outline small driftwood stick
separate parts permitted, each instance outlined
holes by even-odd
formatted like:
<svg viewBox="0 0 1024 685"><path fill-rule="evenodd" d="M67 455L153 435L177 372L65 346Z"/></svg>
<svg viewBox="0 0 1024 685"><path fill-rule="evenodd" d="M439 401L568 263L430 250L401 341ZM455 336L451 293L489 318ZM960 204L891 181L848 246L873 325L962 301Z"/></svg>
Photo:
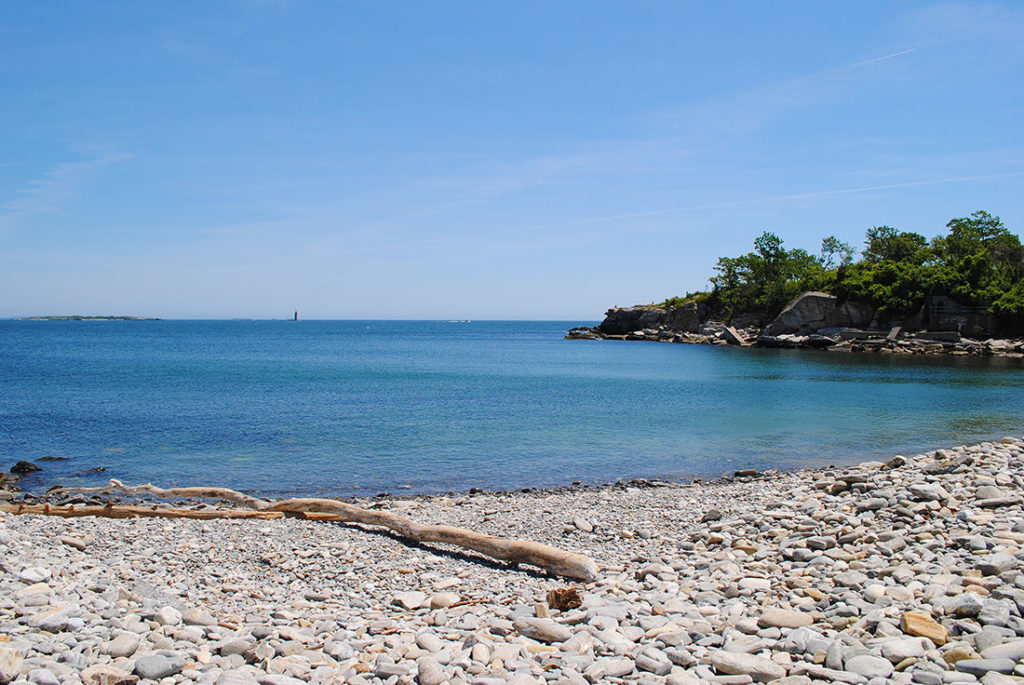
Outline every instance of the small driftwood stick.
<svg viewBox="0 0 1024 685"><path fill-rule="evenodd" d="M151 517L163 518L216 519L224 518L237 519L261 519L265 520L283 518L283 512L260 511L220 510L193 510L146 506L126 506L122 505L100 506L91 505L87 506L54 506L46 505L6 504L0 506L0 512L15 514L32 514L56 516L67 518L91 516L122 519Z"/></svg>
<svg viewBox="0 0 1024 685"><path fill-rule="evenodd" d="M327 514L332 520L384 527L416 542L444 543L475 551L491 558L516 563L528 564L562 576L589 581L594 580L598 574L597 564L587 556L561 550L538 542L506 539L452 526L420 524L392 512L365 509L336 500L316 498L297 498L275 502L259 499L227 488L203 487L161 488L150 484L127 486L116 480L111 480L107 486L92 488L64 488L63 492L98 492L131 495L149 495L162 498L189 498L218 499L259 512L286 512L323 520Z"/></svg>

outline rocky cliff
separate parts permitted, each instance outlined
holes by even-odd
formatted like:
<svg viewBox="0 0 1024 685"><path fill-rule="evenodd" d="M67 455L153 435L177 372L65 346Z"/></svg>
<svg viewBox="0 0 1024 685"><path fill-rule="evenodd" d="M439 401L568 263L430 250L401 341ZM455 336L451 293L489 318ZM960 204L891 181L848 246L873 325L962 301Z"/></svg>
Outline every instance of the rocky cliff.
<svg viewBox="0 0 1024 685"><path fill-rule="evenodd" d="M919 316L907 321L905 327L887 325L879 330L874 309L865 304L845 301L823 292L804 292L763 328L764 315L759 313L741 314L729 322L712 321L705 303L692 302L676 307L643 305L609 308L602 323L593 328L579 328L569 331L567 337L573 339L602 339L647 340L665 342L742 345L751 344L762 347L837 349L923 354L940 353L1019 356L1024 352L1024 340L972 340L963 338L958 330L925 331L913 323Z"/></svg>
<svg viewBox="0 0 1024 685"><path fill-rule="evenodd" d="M664 328L683 333L697 332L707 317L706 307L701 303L689 303L682 306L669 308L650 305L608 309L605 318L597 328L599 332L609 335L626 335L639 330L655 328Z"/></svg>

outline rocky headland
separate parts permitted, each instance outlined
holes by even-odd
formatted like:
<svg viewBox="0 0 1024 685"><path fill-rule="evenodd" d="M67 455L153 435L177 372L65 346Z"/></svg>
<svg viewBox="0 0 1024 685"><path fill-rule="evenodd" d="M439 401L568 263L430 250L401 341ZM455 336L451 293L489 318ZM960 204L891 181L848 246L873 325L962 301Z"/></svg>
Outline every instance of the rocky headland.
<svg viewBox="0 0 1024 685"><path fill-rule="evenodd" d="M844 301L825 293L807 291L794 300L774 319L766 322L764 316L756 313L746 314L727 322L712 320L702 303L692 302L678 306L642 305L609 308L598 327L570 329L567 339L640 340L677 343L708 344L902 354L949 354L961 356L989 356L1024 357L1024 339L993 337L987 327L968 316L958 317L968 322L972 337L957 329L958 315L933 316L937 330L921 327L928 319L924 313L900 324L879 328L874 311L865 305Z"/></svg>
<svg viewBox="0 0 1024 685"><path fill-rule="evenodd" d="M982 682L991 685L1024 681L1024 441L1008 439L853 466L768 474L743 471L730 478L685 484L641 482L549 492L493 493L364 501L425 522L452 524L506 537L528 538L589 555L602 567L597 581L569 586L564 580L434 546L412 546L392 535L359 526L302 521L107 519L0 514L0 683L23 685L131 684L296 685L303 683L666 683L670 684L774 682L778 685Z"/></svg>

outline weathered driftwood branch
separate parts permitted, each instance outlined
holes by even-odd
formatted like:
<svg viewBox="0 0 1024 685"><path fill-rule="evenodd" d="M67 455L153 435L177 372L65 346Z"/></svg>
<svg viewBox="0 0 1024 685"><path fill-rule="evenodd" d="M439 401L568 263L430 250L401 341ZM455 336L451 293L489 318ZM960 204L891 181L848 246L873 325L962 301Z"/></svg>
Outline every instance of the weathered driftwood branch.
<svg viewBox="0 0 1024 685"><path fill-rule="evenodd" d="M141 517L202 519L206 520L223 518L238 519L260 519L265 520L283 518L283 512L210 509L199 510L166 508L167 507L114 505L100 506L93 505L85 506L54 506L48 505L6 504L0 506L0 512L15 514L34 514L56 516L67 518L92 516L111 518L136 518Z"/></svg>
<svg viewBox="0 0 1024 685"><path fill-rule="evenodd" d="M323 520L325 515L330 515L333 520L384 527L417 542L444 543L475 551L495 559L534 566L558 575L589 581L594 580L598 574L597 564L587 556L561 550L551 546L531 541L506 539L452 526L420 524L392 512L365 509L336 500L316 498L297 498L275 502L259 499L227 488L203 487L161 488L150 484L127 486L116 480L111 480L107 486L91 488L65 488L63 492L98 492L131 495L148 495L163 498L186 498L219 499L259 512L286 512Z"/></svg>

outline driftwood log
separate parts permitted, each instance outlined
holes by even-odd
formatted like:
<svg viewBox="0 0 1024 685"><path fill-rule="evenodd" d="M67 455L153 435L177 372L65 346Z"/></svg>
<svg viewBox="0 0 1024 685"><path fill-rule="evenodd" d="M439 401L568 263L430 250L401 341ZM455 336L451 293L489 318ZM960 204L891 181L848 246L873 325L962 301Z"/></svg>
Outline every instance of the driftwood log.
<svg viewBox="0 0 1024 685"><path fill-rule="evenodd" d="M126 519L131 518L182 518L210 520L223 518L238 519L257 519L266 520L284 518L283 512L254 511L213 509L179 509L153 506L99 505L75 505L63 506L16 504L0 505L0 512L15 514L33 514L55 516L69 518L93 516L98 517Z"/></svg>
<svg viewBox="0 0 1024 685"><path fill-rule="evenodd" d="M149 484L128 486L113 478L107 486L90 488L64 488L54 493L66 492L122 494L131 496L146 495L161 498L190 498L223 500L255 512L275 516L290 514L313 519L356 523L387 528L410 540L425 543L443 543L474 551L494 559L534 566L557 575L588 581L595 580L599 572L596 563L589 557L532 541L506 539L452 526L421 524L389 511L364 509L338 500L317 498L297 498L274 502L257 498L230 489L215 487L196 487L162 488ZM147 511L139 516L159 516L161 511L188 511L157 509L150 507L131 507ZM213 518L212 510L195 510ZM119 508L107 506L95 509Z"/></svg>

